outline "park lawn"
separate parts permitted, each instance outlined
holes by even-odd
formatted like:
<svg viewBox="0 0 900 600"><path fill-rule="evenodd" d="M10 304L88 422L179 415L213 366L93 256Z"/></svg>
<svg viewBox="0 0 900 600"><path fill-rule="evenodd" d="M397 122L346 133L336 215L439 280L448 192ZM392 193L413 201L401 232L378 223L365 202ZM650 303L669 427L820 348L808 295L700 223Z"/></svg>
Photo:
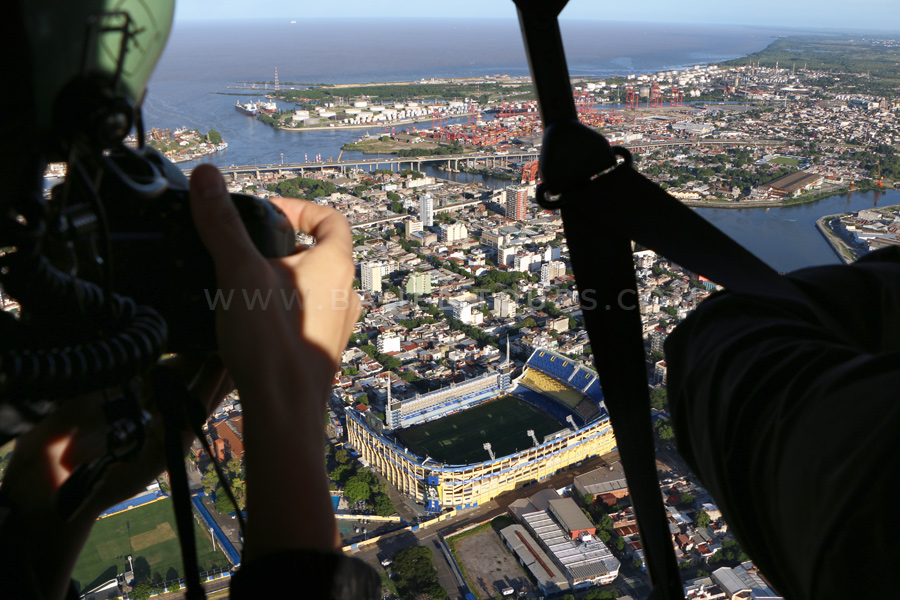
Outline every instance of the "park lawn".
<svg viewBox="0 0 900 600"><path fill-rule="evenodd" d="M526 432L534 428L537 439L542 440L544 436L559 430L562 426L552 417L527 403L511 396L504 396L474 407L427 423L406 428L397 432L398 439L413 452L421 457L426 455L439 462L456 465L487 461L491 458L483 446L484 442L490 442L496 457L504 456L531 447L533 442Z"/></svg>
<svg viewBox="0 0 900 600"><path fill-rule="evenodd" d="M128 570L127 559L129 553L133 558L136 579L149 578L153 584L184 576L172 502L169 497L131 510L98 520L75 566L73 578L80 593L88 590ZM220 549L213 551L209 533L198 525L195 517L195 538L197 542L198 562L201 571L231 565Z"/></svg>

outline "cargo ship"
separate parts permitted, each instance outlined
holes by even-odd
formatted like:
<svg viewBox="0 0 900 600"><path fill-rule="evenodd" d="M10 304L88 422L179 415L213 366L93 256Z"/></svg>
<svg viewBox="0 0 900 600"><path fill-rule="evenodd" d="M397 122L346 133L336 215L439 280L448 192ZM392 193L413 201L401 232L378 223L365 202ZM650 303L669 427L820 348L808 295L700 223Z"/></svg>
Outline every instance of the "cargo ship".
<svg viewBox="0 0 900 600"><path fill-rule="evenodd" d="M275 114L277 111L277 104L273 101L263 102L258 102L258 107L261 111L271 115Z"/></svg>
<svg viewBox="0 0 900 600"><path fill-rule="evenodd" d="M236 110L245 114L252 116L256 116L258 113L258 108L256 104L252 102L250 102L243 104L238 101L235 105Z"/></svg>

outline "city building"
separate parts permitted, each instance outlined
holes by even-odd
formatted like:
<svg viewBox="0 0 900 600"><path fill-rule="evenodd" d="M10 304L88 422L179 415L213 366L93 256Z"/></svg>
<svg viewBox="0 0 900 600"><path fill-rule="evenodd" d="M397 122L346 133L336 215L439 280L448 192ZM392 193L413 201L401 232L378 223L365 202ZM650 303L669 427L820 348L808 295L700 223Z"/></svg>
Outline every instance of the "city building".
<svg viewBox="0 0 900 600"><path fill-rule="evenodd" d="M665 386L667 383L667 365L665 360L661 360L656 362L654 368L654 378L656 384Z"/></svg>
<svg viewBox="0 0 900 600"><path fill-rule="evenodd" d="M619 500L629 496L628 486L623 467L618 461L607 467L603 467L575 477L573 487L582 498L589 494L594 496L593 502L598 503L602 502L610 506L617 504Z"/></svg>
<svg viewBox="0 0 900 600"><path fill-rule="evenodd" d="M379 261L368 261L360 263L360 271L361 289L364 291L381 292L382 288L382 263Z"/></svg>
<svg viewBox="0 0 900 600"><path fill-rule="evenodd" d="M506 240L505 235L495 230L484 230L481 235L481 243L485 246L495 249L505 248Z"/></svg>
<svg viewBox="0 0 900 600"><path fill-rule="evenodd" d="M493 313L496 318L507 318L513 316L516 310L516 303L509 295L503 292L499 292L492 295L493 305Z"/></svg>
<svg viewBox="0 0 900 600"><path fill-rule="evenodd" d="M381 335L377 338L376 345L378 352L382 354L386 354L392 352L399 352L401 349L401 341L400 337L394 334L388 334L386 333Z"/></svg>
<svg viewBox="0 0 900 600"><path fill-rule="evenodd" d="M419 202L419 216L423 226L426 227L432 227L434 224L434 201L432 195L428 193L420 195Z"/></svg>
<svg viewBox="0 0 900 600"><path fill-rule="evenodd" d="M562 570L572 591L596 585L608 584L615 580L621 565L604 543L593 537L594 527L571 498L557 499L543 503L534 499L513 501L509 508L510 512L528 531L552 560L552 565ZM534 503L548 506L540 510Z"/></svg>
<svg viewBox="0 0 900 600"><path fill-rule="evenodd" d="M565 275L566 271L565 263L561 261L551 261L544 263L541 267L541 273L540 280L542 284L549 285L557 278Z"/></svg>
<svg viewBox="0 0 900 600"><path fill-rule="evenodd" d="M799 171L776 179L766 184L759 186L760 190L767 191L778 196L784 196L795 197L822 184L824 180L823 176L819 174L803 171Z"/></svg>
<svg viewBox="0 0 900 600"><path fill-rule="evenodd" d="M498 264L510 267L514 266L514 264L516 253L516 248L510 247L504 247L498 249Z"/></svg>
<svg viewBox="0 0 900 600"><path fill-rule="evenodd" d="M423 225L422 221L414 219L409 219L405 221L405 236L408 241L414 233L423 231Z"/></svg>
<svg viewBox="0 0 900 600"><path fill-rule="evenodd" d="M407 278L405 286L405 290L408 295L417 296L426 295L432 293L431 277L430 273L418 271L410 274Z"/></svg>
<svg viewBox="0 0 900 600"><path fill-rule="evenodd" d="M437 235L431 232L427 231L415 231L410 236L410 241L415 241L419 242L423 246L427 246L438 241Z"/></svg>
<svg viewBox="0 0 900 600"><path fill-rule="evenodd" d="M507 187L505 191L506 197L506 214L507 218L521 221L527 219L528 193L528 189L524 186L519 185Z"/></svg>
<svg viewBox="0 0 900 600"><path fill-rule="evenodd" d="M452 243L466 238L468 235L468 231L465 225L461 222L457 222L452 224L440 224L440 241Z"/></svg>

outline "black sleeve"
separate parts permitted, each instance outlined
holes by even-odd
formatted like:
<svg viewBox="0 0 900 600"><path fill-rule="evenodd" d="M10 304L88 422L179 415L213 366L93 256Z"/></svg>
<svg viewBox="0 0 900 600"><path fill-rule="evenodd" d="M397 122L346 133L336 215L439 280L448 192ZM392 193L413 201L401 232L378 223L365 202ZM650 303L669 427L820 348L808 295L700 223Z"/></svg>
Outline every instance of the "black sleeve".
<svg viewBox="0 0 900 600"><path fill-rule="evenodd" d="M836 326L826 326L796 306L759 295L716 294L705 302L676 329L666 342L669 400L680 453L712 494L744 549L785 598L893 597L897 592L890 576L897 556L898 522L896 512L898 486L894 469L900 456L896 442L900 422L900 250L879 251L851 266L818 267L793 273L789 276L809 293Z"/></svg>
<svg viewBox="0 0 900 600"><path fill-rule="evenodd" d="M297 550L276 554L242 565L232 579L229 596L235 600L266 598L292 598L332 600L377 600L381 598L381 579L375 569L359 559L336 553L329 553L306 550Z"/></svg>

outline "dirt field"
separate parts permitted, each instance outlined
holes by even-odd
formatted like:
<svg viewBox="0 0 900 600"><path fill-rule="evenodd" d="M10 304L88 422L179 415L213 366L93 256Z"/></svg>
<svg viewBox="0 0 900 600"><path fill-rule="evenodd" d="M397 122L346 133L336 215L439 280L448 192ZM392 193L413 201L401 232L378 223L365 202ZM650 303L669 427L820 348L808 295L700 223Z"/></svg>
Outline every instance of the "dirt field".
<svg viewBox="0 0 900 600"><path fill-rule="evenodd" d="M534 590L532 585L513 555L509 552L500 537L491 528L457 541L456 551L460 561L464 564L469 581L476 589L477 594L482 598L496 598L504 588L511 587L517 592L524 587L528 591Z"/></svg>

